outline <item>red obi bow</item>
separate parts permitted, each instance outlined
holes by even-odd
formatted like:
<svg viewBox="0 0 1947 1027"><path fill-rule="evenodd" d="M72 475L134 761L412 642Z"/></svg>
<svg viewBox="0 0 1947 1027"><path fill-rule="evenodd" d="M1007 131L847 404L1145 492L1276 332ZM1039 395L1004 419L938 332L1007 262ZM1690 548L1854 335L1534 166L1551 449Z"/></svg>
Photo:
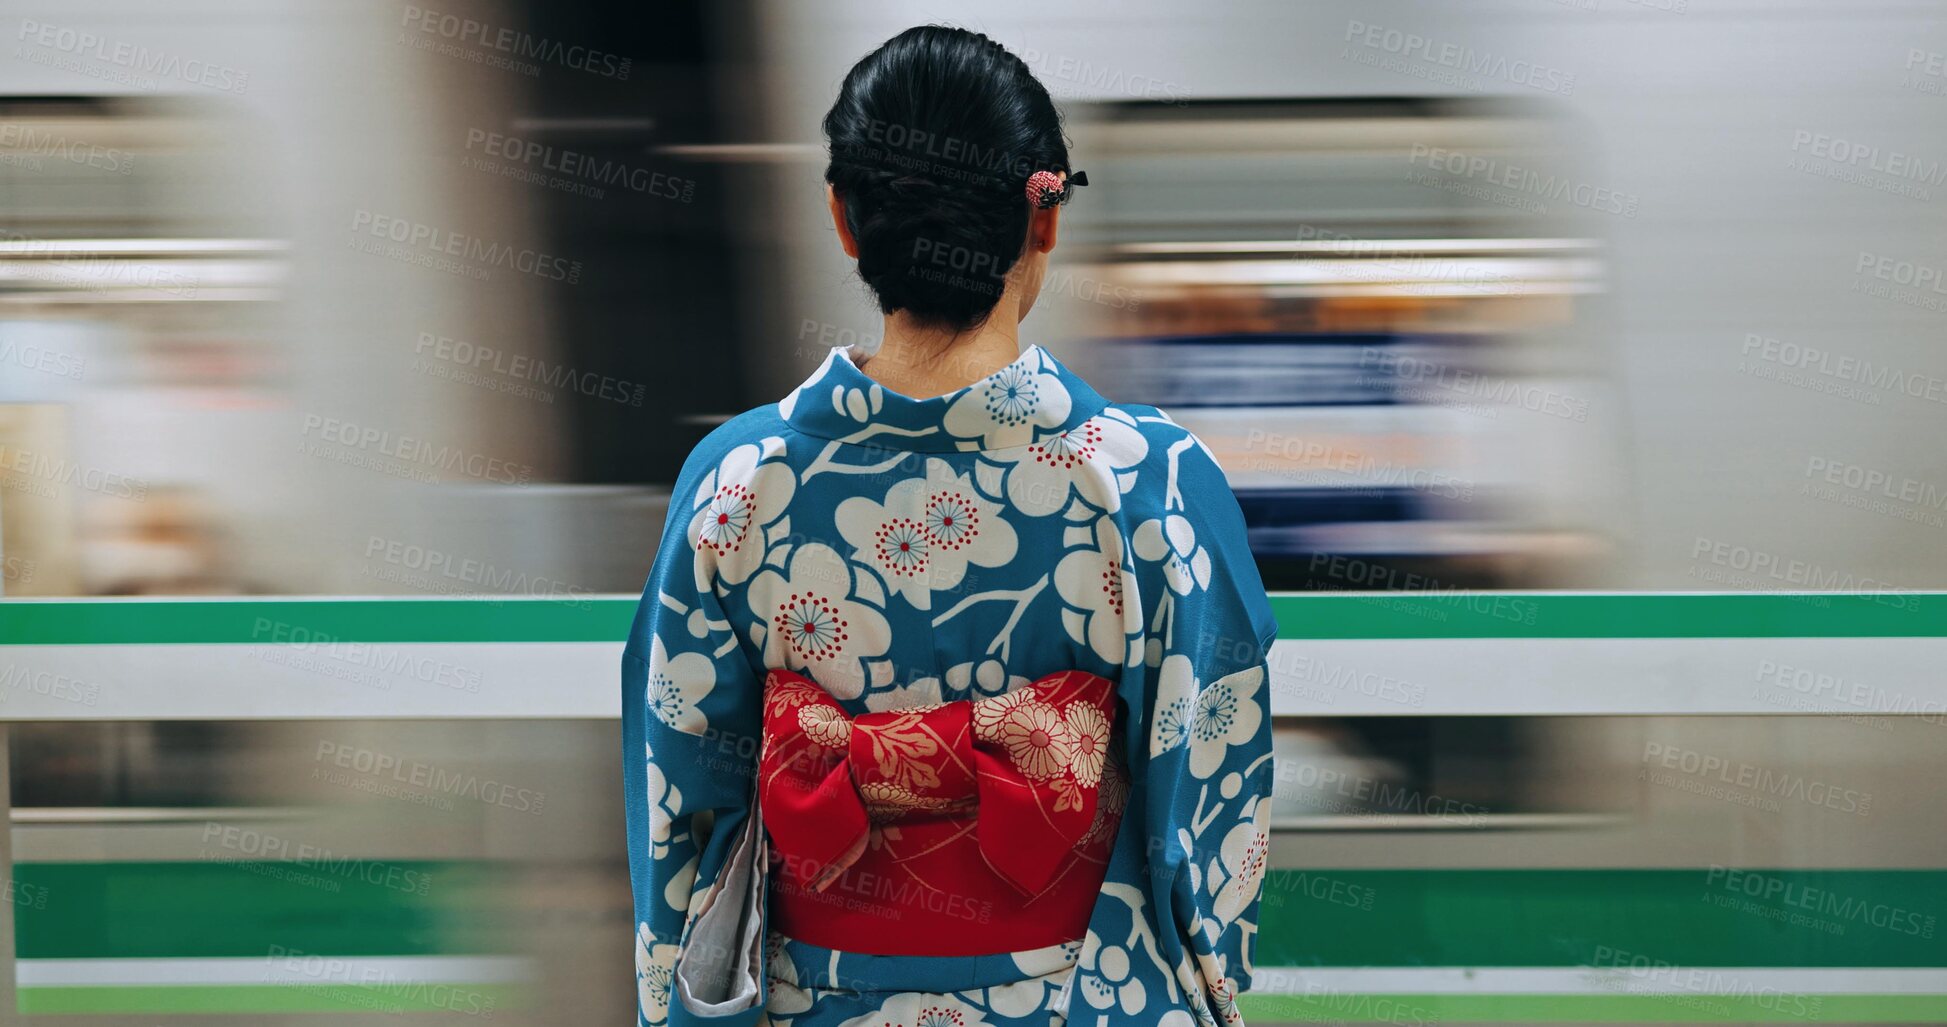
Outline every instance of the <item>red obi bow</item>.
<svg viewBox="0 0 1947 1027"><path fill-rule="evenodd" d="M1104 776L1113 706L1112 682L1099 676L1075 671L1053 674L1005 695L850 717L819 685L793 672L773 669L767 679L759 798L765 825L780 855L785 878L821 891L865 852L873 825L955 818L966 820L988 867L1023 894L1036 895L1047 889L1097 821L1098 788Z"/></svg>

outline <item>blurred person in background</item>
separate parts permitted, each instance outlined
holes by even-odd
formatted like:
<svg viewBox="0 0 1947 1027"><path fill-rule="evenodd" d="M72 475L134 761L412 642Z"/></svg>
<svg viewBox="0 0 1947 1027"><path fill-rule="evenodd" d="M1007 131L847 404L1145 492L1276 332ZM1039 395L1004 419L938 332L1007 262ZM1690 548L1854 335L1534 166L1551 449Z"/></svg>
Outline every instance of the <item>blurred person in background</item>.
<svg viewBox="0 0 1947 1027"><path fill-rule="evenodd" d="M772 1023L814 1027L853 1022L1055 1024L1071 1019L1133 1025L1238 1022L1235 996L1248 985L1268 833L1271 764L1265 657L1276 627L1224 473L1198 439L1153 407L1111 403L1018 330L1041 288L1065 203L1087 178L1071 166L1058 110L1026 64L988 36L925 26L901 33L853 66L826 118L828 199L838 238L886 317L876 353L836 348L796 391L720 426L688 457L623 659L625 774L641 1020L646 1023Z"/></svg>

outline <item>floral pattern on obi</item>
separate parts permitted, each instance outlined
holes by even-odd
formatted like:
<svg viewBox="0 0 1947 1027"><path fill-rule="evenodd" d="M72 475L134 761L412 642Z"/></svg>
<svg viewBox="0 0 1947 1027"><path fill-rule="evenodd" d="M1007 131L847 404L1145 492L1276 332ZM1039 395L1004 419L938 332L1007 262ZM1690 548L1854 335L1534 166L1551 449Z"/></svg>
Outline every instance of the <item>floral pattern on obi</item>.
<svg viewBox="0 0 1947 1027"><path fill-rule="evenodd" d="M870 851L872 864L894 864L930 887L1005 904L1041 894L1056 881L1058 872L1078 862L1105 864L1108 839L1122 810L1098 801L1114 701L1111 681L1082 671L1053 674L1000 696L850 717L821 687L799 675L777 669L767 678L762 756L758 764L760 806L788 883L822 892ZM870 945L874 937L849 942Z"/></svg>

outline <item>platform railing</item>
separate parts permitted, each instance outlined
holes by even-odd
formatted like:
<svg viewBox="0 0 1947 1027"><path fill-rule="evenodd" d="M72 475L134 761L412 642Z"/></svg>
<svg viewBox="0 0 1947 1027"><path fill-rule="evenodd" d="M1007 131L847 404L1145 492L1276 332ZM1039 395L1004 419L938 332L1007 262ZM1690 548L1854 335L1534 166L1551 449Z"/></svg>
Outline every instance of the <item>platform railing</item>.
<svg viewBox="0 0 1947 1027"><path fill-rule="evenodd" d="M1947 676L1935 672L1947 655L1947 593L1830 593L1344 592L1273 595L1280 639L1268 656L1274 714L1318 716L1844 714L1947 714ZM635 596L566 598L308 598L12 600L0 603L0 721L495 718L602 718L619 716L618 663Z"/></svg>
<svg viewBox="0 0 1947 1027"><path fill-rule="evenodd" d="M1281 630L1268 659L1273 713L1302 717L1815 715L1943 718L1947 706L1947 593L1739 593L1441 592L1277 594L1271 597ZM612 718L619 715L619 655L637 601L634 595L560 598L296 598L12 600L0 603L0 815L5 815L8 722L71 721L495 718ZM1632 967L1460 967L1264 969L1247 1003L1252 1019L1363 1020L1373 997L1411 997L1434 1016L1455 1021L1573 1019L1637 1009L1645 1018L1760 1019L1792 1013L1764 996L1814 994L1828 1012L1885 1022L1932 1022L1947 1016L1947 974L1930 956L1921 963L1852 968L1741 964L1732 975L1753 993L1703 1010L1670 974L1637 975ZM1942 873L1918 869L1845 878L1851 893L1947 894ZM12 906L0 901L0 1010L16 1010ZM1647 870L1620 884L1570 882L1647 894L1674 887ZM8 832L0 831L0 881L13 881ZM1805 870L1821 888L1846 870Z"/></svg>

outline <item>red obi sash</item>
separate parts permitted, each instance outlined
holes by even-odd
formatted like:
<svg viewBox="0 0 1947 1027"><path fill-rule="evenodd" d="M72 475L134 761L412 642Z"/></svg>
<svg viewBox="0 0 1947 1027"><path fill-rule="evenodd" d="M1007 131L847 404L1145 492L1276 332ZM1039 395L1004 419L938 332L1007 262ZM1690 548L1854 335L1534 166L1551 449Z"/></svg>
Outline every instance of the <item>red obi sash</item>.
<svg viewBox="0 0 1947 1027"><path fill-rule="evenodd" d="M852 717L814 682L786 670L772 670L767 679L758 801L775 857L770 908L774 927L788 937L841 951L888 955L957 956L1013 952L1082 938L1102 881L1128 789L1127 774L1108 753L1114 701L1111 681L1085 672L1060 672L1004 695Z"/></svg>

